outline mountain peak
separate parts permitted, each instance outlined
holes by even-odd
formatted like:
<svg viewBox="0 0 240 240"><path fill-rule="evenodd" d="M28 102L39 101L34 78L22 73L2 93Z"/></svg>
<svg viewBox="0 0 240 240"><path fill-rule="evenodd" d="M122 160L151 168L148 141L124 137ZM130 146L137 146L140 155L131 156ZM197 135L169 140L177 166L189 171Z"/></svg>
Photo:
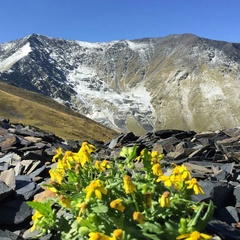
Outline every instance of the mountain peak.
<svg viewBox="0 0 240 240"><path fill-rule="evenodd" d="M43 39L44 38L49 38L46 36L34 33L32 34L31 34L25 37L24 39L25 39L31 42L32 41L38 41Z"/></svg>

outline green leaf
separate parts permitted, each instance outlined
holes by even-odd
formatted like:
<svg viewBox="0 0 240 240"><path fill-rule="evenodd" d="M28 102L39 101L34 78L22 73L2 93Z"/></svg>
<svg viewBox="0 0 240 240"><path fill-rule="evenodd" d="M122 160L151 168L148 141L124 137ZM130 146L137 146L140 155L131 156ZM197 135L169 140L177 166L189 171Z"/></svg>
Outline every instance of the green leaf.
<svg viewBox="0 0 240 240"><path fill-rule="evenodd" d="M215 207L211 199L208 205L208 208L206 212L202 218L200 218L198 223L196 227L197 232L198 231L201 231L206 227L208 223L212 218L212 217L214 210Z"/></svg>
<svg viewBox="0 0 240 240"><path fill-rule="evenodd" d="M107 213L108 211L108 207L104 205L99 205L101 206L93 207L92 210L93 212L98 213Z"/></svg>
<svg viewBox="0 0 240 240"><path fill-rule="evenodd" d="M204 203L202 203L197 210L194 215L193 219L190 220L188 224L188 227L195 227L201 216L202 211L204 207Z"/></svg>
<svg viewBox="0 0 240 240"><path fill-rule="evenodd" d="M52 215L53 212L51 206L50 202L43 202L45 203L37 202L27 201L27 204L31 207L36 210L41 214L45 216Z"/></svg>
<svg viewBox="0 0 240 240"><path fill-rule="evenodd" d="M75 172L71 171L68 171L68 182L76 182L76 176Z"/></svg>
<svg viewBox="0 0 240 240"><path fill-rule="evenodd" d="M129 158L131 159L135 158L137 154L137 150L138 146L136 145L132 146L134 147L129 147L128 150Z"/></svg>
<svg viewBox="0 0 240 240"><path fill-rule="evenodd" d="M149 234L151 233L160 234L164 233L163 229L162 231L162 226L160 224L156 223L145 222L145 223L141 225L142 230L143 230L145 236L145 233Z"/></svg>

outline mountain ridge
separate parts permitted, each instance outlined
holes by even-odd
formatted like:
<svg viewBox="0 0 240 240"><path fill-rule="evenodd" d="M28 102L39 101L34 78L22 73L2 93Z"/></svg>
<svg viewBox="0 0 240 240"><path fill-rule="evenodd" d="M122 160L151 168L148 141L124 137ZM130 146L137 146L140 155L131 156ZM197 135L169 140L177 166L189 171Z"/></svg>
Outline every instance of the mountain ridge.
<svg viewBox="0 0 240 240"><path fill-rule="evenodd" d="M202 38L192 34L176 34L158 38L148 38L132 40L119 40L101 43L92 43L70 40L51 38L37 34L33 34L21 39L0 45L0 76L4 81L13 83L20 87L43 94L63 104L108 127L118 130L139 133L156 129L176 128L185 130L190 129L198 131L220 128L226 128L239 125L240 113L239 103L232 100L240 97L238 93L240 78L238 73L240 69L240 44ZM225 115L229 115L227 120Z"/></svg>

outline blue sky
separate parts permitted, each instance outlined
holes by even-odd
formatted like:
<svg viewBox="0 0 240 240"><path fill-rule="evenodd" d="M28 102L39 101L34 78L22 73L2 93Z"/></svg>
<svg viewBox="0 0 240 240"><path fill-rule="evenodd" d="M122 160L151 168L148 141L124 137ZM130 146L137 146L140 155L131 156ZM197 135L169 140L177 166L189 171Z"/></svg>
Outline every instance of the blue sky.
<svg viewBox="0 0 240 240"><path fill-rule="evenodd" d="M0 43L22 38L30 34L35 33L53 37L75 40L93 42L104 42L123 39L135 39L149 37L161 37L173 34L192 33L201 37L232 42L240 42L240 0L0 0Z"/></svg>

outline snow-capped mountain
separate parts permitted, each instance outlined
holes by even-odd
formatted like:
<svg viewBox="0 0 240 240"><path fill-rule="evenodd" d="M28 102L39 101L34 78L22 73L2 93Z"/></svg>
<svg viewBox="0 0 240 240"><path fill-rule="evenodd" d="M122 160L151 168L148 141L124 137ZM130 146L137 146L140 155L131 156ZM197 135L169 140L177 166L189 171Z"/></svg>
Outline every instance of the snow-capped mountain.
<svg viewBox="0 0 240 240"><path fill-rule="evenodd" d="M136 40L123 40L99 43L92 43L52 38L35 34L33 34L22 39L0 44L0 79L25 89L38 92L50 97L61 103L66 105L94 120L112 128L124 131L133 131L137 133L162 128L193 129L197 131L235 126L239 126L240 116L240 104L238 100L240 96L240 44L204 39L191 34L173 35L161 38L148 38Z"/></svg>

